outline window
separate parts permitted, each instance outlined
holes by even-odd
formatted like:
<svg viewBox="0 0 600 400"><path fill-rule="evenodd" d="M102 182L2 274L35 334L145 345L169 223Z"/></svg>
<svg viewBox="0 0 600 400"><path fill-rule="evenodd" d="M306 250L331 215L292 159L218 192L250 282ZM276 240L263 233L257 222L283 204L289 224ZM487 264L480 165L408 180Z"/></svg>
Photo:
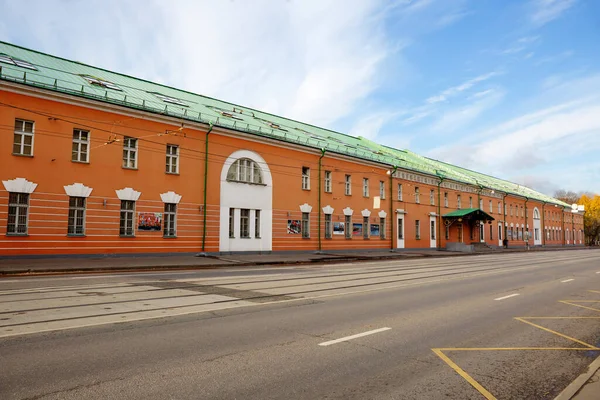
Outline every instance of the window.
<svg viewBox="0 0 600 400"><path fill-rule="evenodd" d="M256 238L260 238L260 210L255 210L255 228L254 237Z"/></svg>
<svg viewBox="0 0 600 400"><path fill-rule="evenodd" d="M28 217L29 195L28 193L11 193L9 195L7 230L7 234L12 235L27 235L28 223Z"/></svg>
<svg viewBox="0 0 600 400"><path fill-rule="evenodd" d="M483 210L483 199L480 199L479 202L479 209L482 210Z"/></svg>
<svg viewBox="0 0 600 400"><path fill-rule="evenodd" d="M489 228L489 236L490 240L493 240L493 227L490 223Z"/></svg>
<svg viewBox="0 0 600 400"><path fill-rule="evenodd" d="M324 191L328 193L331 193L332 191L332 182L331 171L325 171L324 187Z"/></svg>
<svg viewBox="0 0 600 400"><path fill-rule="evenodd" d="M120 235L125 236L134 237L134 225L135 201L127 200L121 200L120 225Z"/></svg>
<svg viewBox="0 0 600 400"><path fill-rule="evenodd" d="M235 216L235 209L233 208L229 208L229 238L234 238L235 236L234 226Z"/></svg>
<svg viewBox="0 0 600 400"><path fill-rule="evenodd" d="M34 121L30 121L15 119L14 139L13 144L13 154L18 155L33 156Z"/></svg>
<svg viewBox="0 0 600 400"><path fill-rule="evenodd" d="M491 199L489 202L489 210L490 214L493 213L493 202Z"/></svg>
<svg viewBox="0 0 600 400"><path fill-rule="evenodd" d="M507 213L507 208L508 208L506 204L504 206L504 214L506 217Z"/></svg>
<svg viewBox="0 0 600 400"><path fill-rule="evenodd" d="M510 216L511 216L515 215L513 213L513 206L511 203L510 208Z"/></svg>
<svg viewBox="0 0 600 400"><path fill-rule="evenodd" d="M420 239L420 222L421 221L417 220L415 222L415 237L416 239Z"/></svg>
<svg viewBox="0 0 600 400"><path fill-rule="evenodd" d="M325 214L325 238L327 239L331 239L332 237L332 215L330 214Z"/></svg>
<svg viewBox="0 0 600 400"><path fill-rule="evenodd" d="M502 214L502 206L501 202L498 202L498 214Z"/></svg>
<svg viewBox="0 0 600 400"><path fill-rule="evenodd" d="M430 221L431 241L436 239L435 226L435 221Z"/></svg>
<svg viewBox="0 0 600 400"><path fill-rule="evenodd" d="M310 168L308 167L302 167L302 189L305 190L310 190Z"/></svg>
<svg viewBox="0 0 600 400"><path fill-rule="evenodd" d="M420 192L419 187L415 187L415 203L419 204L420 202Z"/></svg>
<svg viewBox="0 0 600 400"><path fill-rule="evenodd" d="M85 216L86 198L82 197L70 197L69 200L68 227L68 235L85 235Z"/></svg>
<svg viewBox="0 0 600 400"><path fill-rule="evenodd" d="M380 217L380 239L385 239L386 237L386 220L384 217Z"/></svg>
<svg viewBox="0 0 600 400"><path fill-rule="evenodd" d="M248 209L241 209L240 212L240 237L243 238L249 238L250 236L250 210Z"/></svg>
<svg viewBox="0 0 600 400"><path fill-rule="evenodd" d="M138 139L130 137L125 137L123 141L123 168L130 168L134 169L137 168L137 145Z"/></svg>
<svg viewBox="0 0 600 400"><path fill-rule="evenodd" d="M397 186L397 197L398 201L403 201L403 197L402 184L398 183Z"/></svg>
<svg viewBox="0 0 600 400"><path fill-rule="evenodd" d="M472 196L469 196L469 208L473 208L473 200Z"/></svg>
<svg viewBox="0 0 600 400"><path fill-rule="evenodd" d="M352 216L350 215L346 215L345 218L345 231L344 229L346 239L351 239L352 235L352 228L353 230L352 223Z"/></svg>
<svg viewBox="0 0 600 400"><path fill-rule="evenodd" d="M363 217L362 229L363 231L363 237L364 239L368 239L369 237L369 217Z"/></svg>
<svg viewBox="0 0 600 400"><path fill-rule="evenodd" d="M450 228L451 227L447 226L445 228L445 239L448 240L450 239Z"/></svg>
<svg viewBox="0 0 600 400"><path fill-rule="evenodd" d="M89 160L88 156L89 150L89 132L84 130L74 129L73 132L72 155L72 161L77 162L88 162Z"/></svg>
<svg viewBox="0 0 600 400"><path fill-rule="evenodd" d="M179 167L178 163L179 153L179 145L174 145L166 144L166 172L168 173L175 174L179 173Z"/></svg>
<svg viewBox="0 0 600 400"><path fill-rule="evenodd" d="M434 189L430 190L430 203L431 205L435 205L434 190L432 190Z"/></svg>
<svg viewBox="0 0 600 400"><path fill-rule="evenodd" d="M403 219L401 218L399 219L398 220L398 239L403 239Z"/></svg>
<svg viewBox="0 0 600 400"><path fill-rule="evenodd" d="M185 102L179 99L162 94L154 92L150 92L152 94L164 102L170 103L186 107L189 107Z"/></svg>
<svg viewBox="0 0 600 400"><path fill-rule="evenodd" d="M0 62L4 63L18 66L24 68L34 70L38 70L34 65L26 61L20 60L12 57L6 54L0 54Z"/></svg>
<svg viewBox="0 0 600 400"><path fill-rule="evenodd" d="M173 203L164 203L164 213L163 224L164 222L163 235L165 237L176 237L176 212L177 204Z"/></svg>
<svg viewBox="0 0 600 400"><path fill-rule="evenodd" d="M457 209L461 209L461 195L459 195L461 194L457 195Z"/></svg>
<svg viewBox="0 0 600 400"><path fill-rule="evenodd" d="M260 167L257 163L250 159L246 158L242 158L235 161L230 167L226 179L229 181L258 184L263 184L262 171Z"/></svg>
<svg viewBox="0 0 600 400"><path fill-rule="evenodd" d="M379 184L379 194L381 199L385 199L385 183L382 181L380 181Z"/></svg>
<svg viewBox="0 0 600 400"><path fill-rule="evenodd" d="M351 175L345 175L345 195L350 196L351 194Z"/></svg>
<svg viewBox="0 0 600 400"><path fill-rule="evenodd" d="M363 178L363 197L369 197L369 179L367 178Z"/></svg>
<svg viewBox="0 0 600 400"><path fill-rule="evenodd" d="M302 237L304 238L308 238L310 237L309 220L309 213L303 212L302 215Z"/></svg>
<svg viewBox="0 0 600 400"><path fill-rule="evenodd" d="M446 191L444 194L444 206L447 207L448 207L448 194Z"/></svg>
<svg viewBox="0 0 600 400"><path fill-rule="evenodd" d="M249 238L250 236L250 212L251 211L246 208L242 208L240 211L240 237L245 238Z"/></svg>
<svg viewBox="0 0 600 400"><path fill-rule="evenodd" d="M86 80L89 84L96 86L99 86L104 88L108 88L113 90L122 91L122 89L113 83L99 78L88 75L81 75L82 78Z"/></svg>

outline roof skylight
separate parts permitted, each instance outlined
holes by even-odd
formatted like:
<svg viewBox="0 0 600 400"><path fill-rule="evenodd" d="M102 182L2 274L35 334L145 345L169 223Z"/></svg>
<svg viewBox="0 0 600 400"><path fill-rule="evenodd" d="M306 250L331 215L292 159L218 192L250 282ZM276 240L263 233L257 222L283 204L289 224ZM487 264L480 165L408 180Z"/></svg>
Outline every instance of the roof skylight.
<svg viewBox="0 0 600 400"><path fill-rule="evenodd" d="M89 83L93 85L111 89L113 90L122 91L122 89L113 83L110 82L99 78L88 75L81 75L81 77L87 81Z"/></svg>
<svg viewBox="0 0 600 400"><path fill-rule="evenodd" d="M26 61L14 58L6 54L0 54L0 62L2 62L8 64L15 65L20 67L37 71L39 69L32 64Z"/></svg>
<svg viewBox="0 0 600 400"><path fill-rule="evenodd" d="M175 104L186 107L190 106L183 101L179 99L164 95L160 93L152 92L150 93L165 102Z"/></svg>

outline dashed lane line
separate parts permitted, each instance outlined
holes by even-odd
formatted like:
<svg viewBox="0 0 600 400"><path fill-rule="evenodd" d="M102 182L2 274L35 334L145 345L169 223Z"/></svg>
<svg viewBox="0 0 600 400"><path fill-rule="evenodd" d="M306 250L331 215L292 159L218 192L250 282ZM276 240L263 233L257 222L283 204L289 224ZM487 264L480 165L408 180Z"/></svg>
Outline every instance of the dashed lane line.
<svg viewBox="0 0 600 400"><path fill-rule="evenodd" d="M570 282L575 280L573 279L569 279L561 281L561 283L565 283Z"/></svg>
<svg viewBox="0 0 600 400"><path fill-rule="evenodd" d="M501 297L494 299L496 301L504 300L510 298L515 297L521 295L517 293L515 293L513 294Z"/></svg>
<svg viewBox="0 0 600 400"><path fill-rule="evenodd" d="M358 338L386 331L392 329L389 327L383 327L385 328L381 328L361 333L341 338L333 340L320 343L319 342L319 346L327 346L339 343L344 342Z"/></svg>

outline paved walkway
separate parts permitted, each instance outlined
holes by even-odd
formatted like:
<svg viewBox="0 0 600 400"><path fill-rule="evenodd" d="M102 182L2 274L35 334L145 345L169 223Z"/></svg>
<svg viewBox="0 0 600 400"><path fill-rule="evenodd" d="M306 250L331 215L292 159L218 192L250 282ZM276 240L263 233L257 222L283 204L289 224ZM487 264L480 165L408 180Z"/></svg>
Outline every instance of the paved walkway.
<svg viewBox="0 0 600 400"><path fill-rule="evenodd" d="M241 254L199 256L195 255L174 255L114 256L110 255L58 257L12 258L0 258L0 276L5 275L40 273L64 273L87 272L147 270L162 269L191 269L262 265L285 265L319 263L332 263L389 259L403 259L415 257L441 257L460 256L479 253L466 253L431 249L433 250L371 251L353 251L329 253L325 252L318 253L314 252L291 253L281 252L266 254ZM491 253L537 251L553 251L582 249L582 247L572 248L534 248L527 250L523 248L490 250L487 254Z"/></svg>

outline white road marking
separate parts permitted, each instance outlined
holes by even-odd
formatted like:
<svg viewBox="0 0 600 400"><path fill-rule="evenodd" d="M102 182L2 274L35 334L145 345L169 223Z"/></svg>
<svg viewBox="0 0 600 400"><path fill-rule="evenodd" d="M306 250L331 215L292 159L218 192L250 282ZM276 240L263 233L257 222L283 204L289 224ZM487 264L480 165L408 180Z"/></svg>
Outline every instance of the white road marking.
<svg viewBox="0 0 600 400"><path fill-rule="evenodd" d="M596 273L596 274L600 274L600 271L599 271L597 272Z"/></svg>
<svg viewBox="0 0 600 400"><path fill-rule="evenodd" d="M575 280L573 279L569 279L561 281L561 283L565 283Z"/></svg>
<svg viewBox="0 0 600 400"><path fill-rule="evenodd" d="M495 300L497 301L507 299L513 297L521 295L517 293L516 293L514 294L513 294L502 297L494 299Z"/></svg>
<svg viewBox="0 0 600 400"><path fill-rule="evenodd" d="M327 346L339 343L366 336L370 335L389 330L392 328L388 327L383 327L385 328L381 328L349 336L325 342L319 343L319 346Z"/></svg>

